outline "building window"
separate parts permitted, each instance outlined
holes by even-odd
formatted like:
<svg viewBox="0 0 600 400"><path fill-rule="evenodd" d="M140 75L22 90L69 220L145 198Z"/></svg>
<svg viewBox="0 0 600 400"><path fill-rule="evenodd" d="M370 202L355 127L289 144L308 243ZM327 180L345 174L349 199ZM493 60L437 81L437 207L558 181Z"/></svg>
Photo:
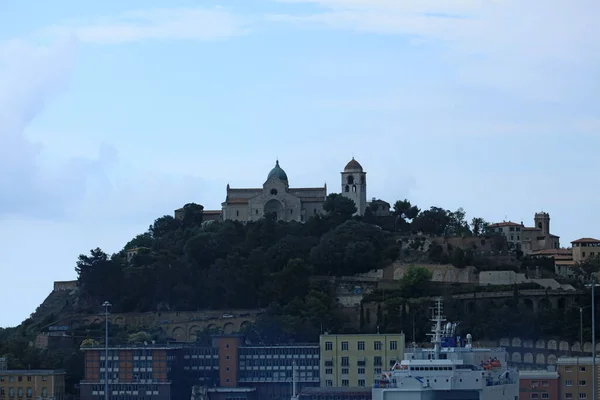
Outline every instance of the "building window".
<svg viewBox="0 0 600 400"><path fill-rule="evenodd" d="M344 375L348 375L349 373L349 368L342 368L341 370L341 374Z"/></svg>
<svg viewBox="0 0 600 400"><path fill-rule="evenodd" d="M349 366L349 357L342 357L342 364L340 365L345 366Z"/></svg>
<svg viewBox="0 0 600 400"><path fill-rule="evenodd" d="M568 399L572 399L573 395L572 393L565 393L565 398Z"/></svg>
<svg viewBox="0 0 600 400"><path fill-rule="evenodd" d="M46 376L42 376L42 381L45 382L47 381L47 377Z"/></svg>
<svg viewBox="0 0 600 400"><path fill-rule="evenodd" d="M228 377L226 380L226 383L230 383L230 379Z"/></svg>
<svg viewBox="0 0 600 400"><path fill-rule="evenodd" d="M549 399L549 394L547 393L542 393L542 394L541 398L544 399Z"/></svg>
<svg viewBox="0 0 600 400"><path fill-rule="evenodd" d="M357 347L358 351L364 351L365 349L365 343L364 341L360 341L357 343Z"/></svg>
<svg viewBox="0 0 600 400"><path fill-rule="evenodd" d="M570 366L566 366L565 368L565 372L572 372L572 367Z"/></svg>
<svg viewBox="0 0 600 400"><path fill-rule="evenodd" d="M12 388L9 388L9 397L13 397L15 396L14 392L14 388L10 387Z"/></svg>
<svg viewBox="0 0 600 400"><path fill-rule="evenodd" d="M333 345L332 347L332 342L329 342L329 341L325 343L325 350L328 351L332 351Z"/></svg>
<svg viewBox="0 0 600 400"><path fill-rule="evenodd" d="M579 382L579 386L586 386L586 380L580 380Z"/></svg>
<svg viewBox="0 0 600 400"><path fill-rule="evenodd" d="M345 187L345 192L349 192L349 187L347 184Z"/></svg>
<svg viewBox="0 0 600 400"><path fill-rule="evenodd" d="M579 393L579 399L586 399L587 397L586 393Z"/></svg>
<svg viewBox="0 0 600 400"><path fill-rule="evenodd" d="M240 217L239 216L239 210L236 210L236 216Z"/></svg>
<svg viewBox="0 0 600 400"><path fill-rule="evenodd" d="M538 393L531 393L531 399L538 399Z"/></svg>
<svg viewBox="0 0 600 400"><path fill-rule="evenodd" d="M26 393L27 398L31 398L32 396L32 388L30 387L28 387Z"/></svg>
<svg viewBox="0 0 600 400"><path fill-rule="evenodd" d="M382 364L382 357L380 356L376 356L374 357L374 361L373 365L376 366L381 366Z"/></svg>
<svg viewBox="0 0 600 400"><path fill-rule="evenodd" d="M230 372L230 367L226 367L226 372Z"/></svg>
<svg viewBox="0 0 600 400"><path fill-rule="evenodd" d="M333 370L332 368L328 368L325 370L325 374L327 375L331 375L333 374Z"/></svg>
<svg viewBox="0 0 600 400"><path fill-rule="evenodd" d="M391 341L390 344L390 350L397 350L397 341Z"/></svg>
<svg viewBox="0 0 600 400"><path fill-rule="evenodd" d="M22 376L18 376L18 382L21 382L23 378Z"/></svg>
<svg viewBox="0 0 600 400"><path fill-rule="evenodd" d="M226 347L228 350L230 348L230 344L226 344L225 348Z"/></svg>
<svg viewBox="0 0 600 400"><path fill-rule="evenodd" d="M342 352L343 351L348 351L349 348L348 343L347 341L343 341L341 345Z"/></svg>
<svg viewBox="0 0 600 400"><path fill-rule="evenodd" d="M358 381L358 385L359 387L363 387L367 385L366 384L365 379L359 379Z"/></svg>
<svg viewBox="0 0 600 400"><path fill-rule="evenodd" d="M356 193L357 189L356 185L353 185L352 188L352 192Z"/></svg>
<svg viewBox="0 0 600 400"><path fill-rule="evenodd" d="M31 382L32 381L32 377L30 376L28 376L27 379L28 382Z"/></svg>
<svg viewBox="0 0 600 400"><path fill-rule="evenodd" d="M0 397L4 397L5 395L5 389L2 387L0 387Z"/></svg>
<svg viewBox="0 0 600 400"><path fill-rule="evenodd" d="M573 386L573 384L572 380L566 380L565 382L565 386L569 387Z"/></svg>
<svg viewBox="0 0 600 400"><path fill-rule="evenodd" d="M375 341L374 344L374 350L379 351L382 349L382 342L380 341Z"/></svg>
<svg viewBox="0 0 600 400"><path fill-rule="evenodd" d="M23 388L21 387L19 387L17 391L17 395L20 399L21 398L23 397Z"/></svg>
<svg viewBox="0 0 600 400"><path fill-rule="evenodd" d="M344 379L343 381L342 379L342 386L344 387L348 387L349 385L349 380Z"/></svg>
<svg viewBox="0 0 600 400"><path fill-rule="evenodd" d="M579 369L580 372L584 372L586 371L586 367L584 366L580 366Z"/></svg>
<svg viewBox="0 0 600 400"><path fill-rule="evenodd" d="M382 372L382 368L375 368L374 370L374 374L377 375L381 374Z"/></svg>
<svg viewBox="0 0 600 400"><path fill-rule="evenodd" d="M364 375L365 373L365 368L358 368L357 373L360 375Z"/></svg>
<svg viewBox="0 0 600 400"><path fill-rule="evenodd" d="M230 360L230 356L228 354L226 357L226 360Z"/></svg>
<svg viewBox="0 0 600 400"><path fill-rule="evenodd" d="M331 380L326 380L326 386L328 387L332 387L333 385L333 381Z"/></svg>

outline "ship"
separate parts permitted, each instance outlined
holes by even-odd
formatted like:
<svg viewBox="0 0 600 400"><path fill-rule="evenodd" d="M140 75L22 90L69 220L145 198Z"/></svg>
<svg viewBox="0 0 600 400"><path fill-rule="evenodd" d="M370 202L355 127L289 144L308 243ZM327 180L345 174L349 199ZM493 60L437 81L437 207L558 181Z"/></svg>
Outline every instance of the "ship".
<svg viewBox="0 0 600 400"><path fill-rule="evenodd" d="M508 366L508 354L504 348L483 348L473 346L472 334L468 334L463 338L458 333L459 323L447 322L444 316L442 299L438 298L432 310L431 321L434 323L430 335L433 348L419 348L413 343L412 349L406 352L403 360L395 362L390 371L384 372L372 388L372 400L518 400L519 390L519 378L518 371Z"/></svg>

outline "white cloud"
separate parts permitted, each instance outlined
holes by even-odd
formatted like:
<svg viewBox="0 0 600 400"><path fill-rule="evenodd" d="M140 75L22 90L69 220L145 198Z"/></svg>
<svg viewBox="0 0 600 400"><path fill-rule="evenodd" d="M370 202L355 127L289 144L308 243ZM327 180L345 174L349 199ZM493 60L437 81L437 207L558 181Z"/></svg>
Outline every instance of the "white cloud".
<svg viewBox="0 0 600 400"><path fill-rule="evenodd" d="M132 11L112 17L107 17L84 21L77 21L67 24L53 26L43 31L45 34L62 35L69 33L76 35L83 43L116 44L156 39L174 39L207 40L224 38L244 34L246 30L247 21L240 18L220 7L214 8L185 8L153 9Z"/></svg>
<svg viewBox="0 0 600 400"><path fill-rule="evenodd" d="M315 28L326 28L387 35L402 35L413 39L414 43L426 43L430 41L445 44L445 53L441 53L445 65L458 67L461 71L460 80L491 85L504 91L526 93L537 100L556 101L567 94L574 95L583 86L583 75L597 74L596 66L600 58L600 27L594 19L600 11L600 3L594 0L566 1L561 0L535 1L505 0L306 0L278 0L283 3L303 3L316 5L312 12L270 15L271 20Z"/></svg>

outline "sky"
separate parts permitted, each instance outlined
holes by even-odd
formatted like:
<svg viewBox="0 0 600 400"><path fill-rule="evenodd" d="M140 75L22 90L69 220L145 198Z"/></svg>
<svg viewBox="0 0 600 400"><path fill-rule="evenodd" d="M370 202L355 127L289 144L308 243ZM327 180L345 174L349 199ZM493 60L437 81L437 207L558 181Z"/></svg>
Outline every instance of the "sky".
<svg viewBox="0 0 600 400"><path fill-rule="evenodd" d="M106 0L101 2L0 0L0 259L2 288L0 326L15 326L28 317L52 290L53 281L77 279L74 269L78 255L98 246L109 253L117 252L134 236L145 231L154 220L191 201L212 209L220 208L228 182L233 187L260 187L278 158L293 187L328 185L329 192L341 191L341 169L354 156L367 171L367 195L392 202L406 198L422 208L438 206L453 210L463 206L469 218L482 217L489 221L511 220L531 225L535 211L550 212L552 233L560 235L562 247L581 237L600 237L600 213L595 206L600 190L595 174L600 170L600 54L600 2L592 0L236 0L218 2L185 0Z"/></svg>

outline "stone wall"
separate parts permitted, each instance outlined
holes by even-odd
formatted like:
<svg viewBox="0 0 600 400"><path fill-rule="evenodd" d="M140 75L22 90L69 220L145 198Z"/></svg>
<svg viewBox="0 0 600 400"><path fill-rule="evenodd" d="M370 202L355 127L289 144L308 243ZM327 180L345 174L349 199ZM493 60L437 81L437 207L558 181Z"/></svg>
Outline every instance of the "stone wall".
<svg viewBox="0 0 600 400"><path fill-rule="evenodd" d="M395 280L400 280L405 275L409 268L414 267L422 267L428 269L432 275L432 281L436 282L451 283L477 283L478 281L475 268L471 266L463 268L458 268L451 265L429 264L415 264L396 262L385 269L383 275L384 279Z"/></svg>
<svg viewBox="0 0 600 400"><path fill-rule="evenodd" d="M525 275L521 273L516 273L513 271L483 271L479 273L479 285L504 285L517 284L529 282Z"/></svg>
<svg viewBox="0 0 600 400"><path fill-rule="evenodd" d="M69 291L73 290L77 288L77 280L73 280L71 281L55 281L53 286L53 290L56 291Z"/></svg>

